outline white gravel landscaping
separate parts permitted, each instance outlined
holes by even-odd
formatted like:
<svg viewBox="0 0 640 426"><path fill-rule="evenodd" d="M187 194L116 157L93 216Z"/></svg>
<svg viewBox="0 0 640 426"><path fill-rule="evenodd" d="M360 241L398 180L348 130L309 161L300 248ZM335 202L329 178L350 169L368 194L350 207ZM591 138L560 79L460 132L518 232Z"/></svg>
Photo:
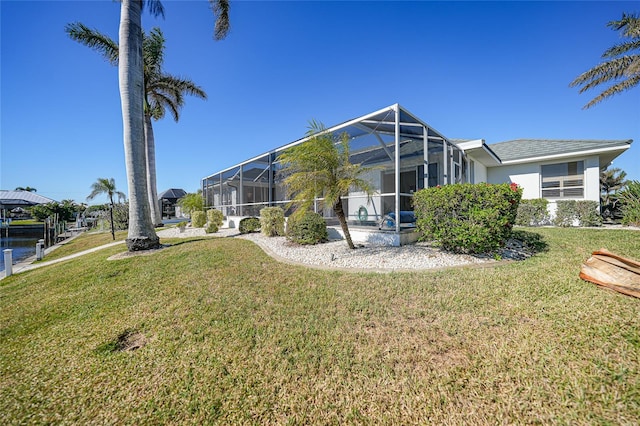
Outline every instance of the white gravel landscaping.
<svg viewBox="0 0 640 426"><path fill-rule="evenodd" d="M246 239L252 241L261 247L266 253L275 258L282 261L322 268L348 269L354 271L376 271L385 272L405 270L417 270L479 264L496 263L492 257L447 253L426 243L417 243L399 247L360 245L354 250L350 250L344 240L338 240L316 245L298 245L290 242L284 237L268 237L259 233L246 234L242 235L235 229L222 228L216 233L206 234L202 228L186 228L184 232L180 232L177 228L168 228L158 232L158 236L162 238L182 238L199 236L216 237L234 237ZM530 256L515 242L511 242L508 246L500 255L500 259L519 259Z"/></svg>

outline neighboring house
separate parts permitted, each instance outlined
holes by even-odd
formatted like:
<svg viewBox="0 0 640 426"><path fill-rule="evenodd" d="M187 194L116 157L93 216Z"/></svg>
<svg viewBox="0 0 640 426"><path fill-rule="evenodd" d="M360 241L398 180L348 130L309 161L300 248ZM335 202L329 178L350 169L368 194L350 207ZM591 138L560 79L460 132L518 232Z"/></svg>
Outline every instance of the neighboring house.
<svg viewBox="0 0 640 426"><path fill-rule="evenodd" d="M0 190L0 210L5 210L9 217L9 212L22 210L23 211L30 207L36 205L45 204L56 201L54 200L29 191L20 191Z"/></svg>
<svg viewBox="0 0 640 426"><path fill-rule="evenodd" d="M516 183L523 187L523 198L548 198L554 210L556 200L564 199L599 200L599 171L630 147L632 140L618 141L519 140L488 145L482 140L462 140L450 139L397 104L332 127L326 130L335 134L345 133L349 136L351 161L373 168L368 177L377 192L369 200L364 193L352 192L343 202L350 223L358 228L376 232L384 218L393 213L394 217L407 217L399 213L412 209L413 192L423 188L462 182ZM288 203L277 158L282 151L309 139L303 138L201 179L206 206L220 209L226 216L257 216L264 206L280 206L286 209ZM411 224L403 224L401 220L394 223L393 236L384 241L397 246L411 241L414 237L407 237L405 230ZM322 199L318 199L314 208L326 217L330 223L333 218L333 209L322 206Z"/></svg>
<svg viewBox="0 0 640 426"><path fill-rule="evenodd" d="M158 199L162 207L162 218L171 218L176 217L176 204L178 200L187 194L183 189L169 189L159 194Z"/></svg>

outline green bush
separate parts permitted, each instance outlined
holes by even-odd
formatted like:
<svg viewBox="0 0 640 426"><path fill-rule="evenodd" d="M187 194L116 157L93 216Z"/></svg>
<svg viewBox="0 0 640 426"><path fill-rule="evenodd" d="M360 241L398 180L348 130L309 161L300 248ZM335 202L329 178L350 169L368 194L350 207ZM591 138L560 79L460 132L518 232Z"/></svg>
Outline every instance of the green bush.
<svg viewBox="0 0 640 426"><path fill-rule="evenodd" d="M521 200L518 207L515 225L521 226L541 226L550 223L550 220L548 212L548 200L544 199L528 199L526 200Z"/></svg>
<svg viewBox="0 0 640 426"><path fill-rule="evenodd" d="M556 202L556 209L555 216L553 220L553 224L560 227L570 227L574 225L576 217L576 200L560 200Z"/></svg>
<svg viewBox="0 0 640 426"><path fill-rule="evenodd" d="M205 226L206 222L206 215L204 211L192 211L191 214L191 219L192 227L195 228L201 228Z"/></svg>
<svg viewBox="0 0 640 426"><path fill-rule="evenodd" d="M483 183L481 184L458 184L427 188L416 192L414 199L415 214L417 219L416 226L422 240L435 240L446 250L455 252L482 253L496 250L505 244L510 235L517 213L518 206L523 191L515 183L492 185Z"/></svg>
<svg viewBox="0 0 640 426"><path fill-rule="evenodd" d="M599 212L600 208L600 204L596 201L584 200L580 200L576 202L576 215L579 222L580 226L586 227L601 226L602 224L602 217Z"/></svg>
<svg viewBox="0 0 640 426"><path fill-rule="evenodd" d="M208 222L205 227L205 232L208 233L214 233L218 232L219 228L217 224L213 222Z"/></svg>
<svg viewBox="0 0 640 426"><path fill-rule="evenodd" d="M600 226L602 223L602 219L598 212L599 210L599 203L595 201L581 200L559 200L557 203L556 215L553 221L554 225L562 227L570 227L577 223L580 226Z"/></svg>
<svg viewBox="0 0 640 426"><path fill-rule="evenodd" d="M640 226L640 181L634 181L636 180L628 182L623 191L620 192L621 209L623 214L622 223L625 225Z"/></svg>
<svg viewBox="0 0 640 426"><path fill-rule="evenodd" d="M310 244L316 244L328 241L328 233L326 223L323 217L318 213L307 211L301 216L290 216L287 222L286 235L287 239L296 243L305 245Z"/></svg>
<svg viewBox="0 0 640 426"><path fill-rule="evenodd" d="M222 225L224 220L224 216L222 212L216 209L209 209L211 210L207 210L207 222L210 223L215 224L217 228L221 227Z"/></svg>
<svg viewBox="0 0 640 426"><path fill-rule="evenodd" d="M240 220L239 225L239 232L242 234L252 233L260 231L261 226L260 225L260 219L256 217L247 217Z"/></svg>
<svg viewBox="0 0 640 426"><path fill-rule="evenodd" d="M266 207L260 210L260 220L262 233L270 237L277 236L285 236L284 227L284 211L279 207Z"/></svg>

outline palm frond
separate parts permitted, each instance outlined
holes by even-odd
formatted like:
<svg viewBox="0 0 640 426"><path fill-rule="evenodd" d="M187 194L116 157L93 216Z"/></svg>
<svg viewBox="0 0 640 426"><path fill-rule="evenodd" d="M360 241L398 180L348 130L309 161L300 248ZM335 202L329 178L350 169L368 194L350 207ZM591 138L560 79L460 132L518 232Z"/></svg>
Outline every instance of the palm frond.
<svg viewBox="0 0 640 426"><path fill-rule="evenodd" d="M621 43L610 48L603 53L602 58L609 58L618 56L634 50L640 49L640 39L638 40L634 40L629 42Z"/></svg>
<svg viewBox="0 0 640 426"><path fill-rule="evenodd" d="M625 77L630 66L640 58L640 54L633 56L626 56L608 61L600 64L577 77L570 85L571 86L583 85L579 92L581 93L601 84L614 80Z"/></svg>
<svg viewBox="0 0 640 426"><path fill-rule="evenodd" d="M148 10L154 17L158 17L159 16L163 18L164 18L164 8L160 0L142 0L143 2L143 6L146 6Z"/></svg>
<svg viewBox="0 0 640 426"><path fill-rule="evenodd" d="M65 31L70 38L102 54L112 65L118 65L119 50L117 42L112 39L108 36L99 32L98 30L90 28L79 22L77 22L65 25Z"/></svg>
<svg viewBox="0 0 640 426"><path fill-rule="evenodd" d="M591 107L605 99L613 96L622 92L630 89L640 84L640 75L636 75L618 83L610 87L597 96L586 105L582 109L586 109Z"/></svg>
<svg viewBox="0 0 640 426"><path fill-rule="evenodd" d="M209 0L213 13L216 18L214 30L214 40L221 40L225 38L228 34L230 30L230 22L229 15L230 5L228 0Z"/></svg>
<svg viewBox="0 0 640 426"><path fill-rule="evenodd" d="M611 21L606 25L616 31L623 30L623 36L632 38L636 37L640 37L640 17L636 14L631 14L623 13L622 19L615 21Z"/></svg>

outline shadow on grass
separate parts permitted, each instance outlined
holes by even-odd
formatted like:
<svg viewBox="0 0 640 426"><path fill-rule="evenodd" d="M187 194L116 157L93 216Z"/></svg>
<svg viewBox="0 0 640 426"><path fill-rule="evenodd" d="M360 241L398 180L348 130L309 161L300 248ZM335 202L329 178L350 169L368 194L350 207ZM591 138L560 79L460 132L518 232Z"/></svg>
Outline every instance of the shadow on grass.
<svg viewBox="0 0 640 426"><path fill-rule="evenodd" d="M520 230L513 230L511 238L515 239L519 241L529 250L534 254L548 251L548 245L544 239L543 236L535 232Z"/></svg>

